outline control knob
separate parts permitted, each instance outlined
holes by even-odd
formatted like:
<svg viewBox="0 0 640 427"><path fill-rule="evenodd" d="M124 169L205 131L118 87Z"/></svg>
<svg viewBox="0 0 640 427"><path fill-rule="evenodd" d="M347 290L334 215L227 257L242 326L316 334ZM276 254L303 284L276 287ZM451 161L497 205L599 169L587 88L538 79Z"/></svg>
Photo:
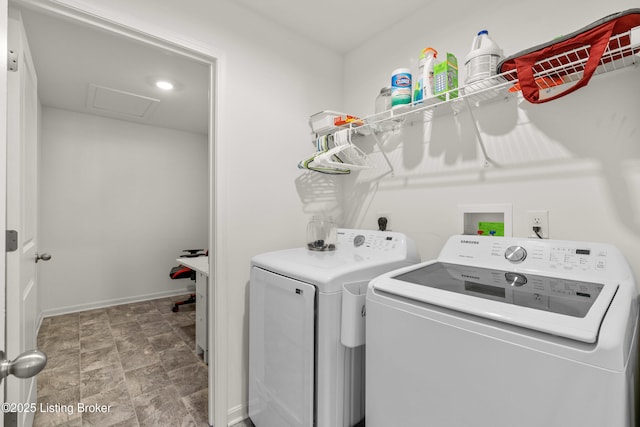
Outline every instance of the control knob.
<svg viewBox="0 0 640 427"><path fill-rule="evenodd" d="M527 278L525 275L511 272L507 272L506 274L505 272L505 278L507 282L508 283L512 286L516 287L520 287L526 284L527 282Z"/></svg>
<svg viewBox="0 0 640 427"><path fill-rule="evenodd" d="M512 263L519 263L525 260L527 255L527 251L523 247L519 246L509 246L506 250L504 255L506 259Z"/></svg>
<svg viewBox="0 0 640 427"><path fill-rule="evenodd" d="M363 235L356 235L354 239L353 243L355 247L358 247L364 244L366 240L365 236Z"/></svg>

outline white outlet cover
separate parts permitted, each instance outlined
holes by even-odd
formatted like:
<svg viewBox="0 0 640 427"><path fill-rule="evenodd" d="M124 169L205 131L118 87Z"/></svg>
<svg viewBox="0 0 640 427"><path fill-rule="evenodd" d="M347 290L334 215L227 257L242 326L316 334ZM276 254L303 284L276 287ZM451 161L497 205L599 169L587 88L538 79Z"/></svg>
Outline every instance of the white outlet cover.
<svg viewBox="0 0 640 427"><path fill-rule="evenodd" d="M527 219L526 226L530 237L534 238L538 238L538 237L531 227L538 226L541 228L539 233L543 238L548 239L550 235L549 230L549 212L546 210L537 210L533 211L527 211Z"/></svg>

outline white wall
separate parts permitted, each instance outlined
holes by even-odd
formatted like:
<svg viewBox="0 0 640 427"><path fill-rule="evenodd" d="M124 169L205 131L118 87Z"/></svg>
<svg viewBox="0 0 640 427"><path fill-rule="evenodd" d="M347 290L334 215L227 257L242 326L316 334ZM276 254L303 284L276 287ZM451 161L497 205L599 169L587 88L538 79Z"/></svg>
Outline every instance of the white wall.
<svg viewBox="0 0 640 427"><path fill-rule="evenodd" d="M217 276L222 278L218 285L227 287L228 303L228 403L231 421L245 415L247 400L248 335L247 330L247 289L250 259L255 254L276 249L304 245L307 221L314 212L337 208L336 198L340 193L333 180L324 177L308 176L296 168L297 162L315 151L309 140L308 116L324 109L339 109L342 104L342 57L310 42L241 7L231 0L190 0L179 2L168 0L114 0L107 3L96 0L63 0L62 3L162 38L179 40L217 52L221 60L221 83L219 101L217 139L220 168L215 171L218 181L214 184L219 204L218 237L221 241ZM319 196L309 182L320 182L329 189Z"/></svg>
<svg viewBox="0 0 640 427"><path fill-rule="evenodd" d="M550 237L560 239L608 242L618 246L625 254L640 279L640 260L637 254L640 247L640 98L634 94L640 93L640 69L631 68L594 77L587 87L565 97L545 104L533 105L519 98L497 102L474 111L489 154L500 166L485 167L468 112L441 116L429 123L406 128L398 134L385 137L384 149L393 161L396 173L380 180L371 178L372 173L351 176L345 194L345 215L350 226L374 227L379 212L391 213L391 229L405 232L417 240L424 260L434 258L448 236L462 231L457 206L467 204L511 204L513 213L513 235L529 236L526 211L540 209L549 211ZM464 80L464 60L476 32L486 28L507 56L575 30L608 14L634 7L629 1L583 2L578 15L574 5L545 0L532 8L524 3L499 1L477 2L463 0L456 3L457 10L465 11L441 20L431 18L444 15L446 4L433 2L422 12L390 28L345 57L345 109L354 114L366 115L373 112L374 100L381 86L388 85L391 71L397 67L415 65L421 49L430 45L442 53L449 51L458 56L461 72L460 81Z"/></svg>
<svg viewBox="0 0 640 427"><path fill-rule="evenodd" d="M204 135L132 123L48 107L43 107L41 120L40 215L40 249L52 254L52 261L40 264L39 273L41 305L45 315L73 311L184 292L189 280L170 280L169 273L184 248L207 248L208 224L208 142Z"/></svg>
<svg viewBox="0 0 640 427"><path fill-rule="evenodd" d="M433 137L418 143L401 135L387 145L398 171L395 176L379 180L357 175L335 179L302 173L294 165L312 150L306 123L309 115L324 109L343 109L361 116L372 112L374 99L394 68L415 63L419 50L428 45L453 52L463 59L477 30L487 28L508 54L577 28L608 13L633 6L622 1L581 3L579 15L575 7L545 0L533 8L507 1L481 2L462 0L447 15L439 12L449 4L431 2L424 12L386 31L343 58L248 11L229 0L131 1L63 0L74 7L161 37L167 35L215 49L220 54L222 66L218 138L220 164L215 185L218 194L222 239L219 276L228 290L229 323L228 358L229 407L232 417L242 415L246 401L247 331L246 290L251 256L268 250L304 245L306 223L313 212L328 210L342 217L342 224L375 228L375 214L381 210L392 214L391 228L407 232L418 241L424 258L433 257L447 236L458 231L457 204L511 202L517 219L528 209L550 209L551 237L613 241L629 254L638 244L638 145L631 140L637 133L638 100L624 94L637 92L637 75L626 78L616 92L621 101L619 110L603 99L617 79L606 77L568 98L535 108L513 101L496 104L478 113L483 133L505 167L483 169L467 116L438 118L433 124ZM623 153L610 156L600 139L607 139ZM513 231L522 235L525 225L516 220ZM336 200L345 198L345 214ZM588 109L593 103L604 107L599 111ZM592 228L594 218L606 227ZM619 137L611 141L612 128ZM449 16L440 21L434 16Z"/></svg>

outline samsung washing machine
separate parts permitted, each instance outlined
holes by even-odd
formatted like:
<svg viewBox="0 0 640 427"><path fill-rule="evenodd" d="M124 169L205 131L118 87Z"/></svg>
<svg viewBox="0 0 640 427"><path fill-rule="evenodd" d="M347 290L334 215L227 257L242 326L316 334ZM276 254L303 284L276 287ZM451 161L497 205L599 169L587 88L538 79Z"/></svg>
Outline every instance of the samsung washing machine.
<svg viewBox="0 0 640 427"><path fill-rule="evenodd" d="M442 427L472 426L477 427L632 427L637 423L638 385L638 294L630 268L621 253L611 245L568 241L471 236L454 236L448 240L437 259L382 275L371 282L367 294L366 417L367 427L428 425Z"/></svg>
<svg viewBox="0 0 640 427"><path fill-rule="evenodd" d="M388 271L419 262L419 256L413 242L401 233L347 229L338 229L336 250L314 252L303 247L267 253L256 256L251 261L249 308L249 415L256 427L351 427L361 422L364 416L364 344L365 298L368 282L374 277Z"/></svg>

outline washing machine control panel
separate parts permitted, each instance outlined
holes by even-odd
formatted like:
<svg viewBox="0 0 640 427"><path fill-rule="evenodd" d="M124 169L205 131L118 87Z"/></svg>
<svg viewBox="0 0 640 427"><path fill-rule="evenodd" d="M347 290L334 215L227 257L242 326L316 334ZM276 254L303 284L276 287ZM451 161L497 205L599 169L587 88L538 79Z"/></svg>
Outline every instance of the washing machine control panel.
<svg viewBox="0 0 640 427"><path fill-rule="evenodd" d="M608 244L557 240L516 238L507 237L471 236L462 235L451 237L444 246L438 259L444 262L460 263L504 269L520 269L541 272L583 275L606 276L617 271L618 267L626 264L624 258L616 248Z"/></svg>
<svg viewBox="0 0 640 427"><path fill-rule="evenodd" d="M549 271L562 271L566 272L579 271L605 271L607 264L607 251L594 249L593 245L577 246L575 243L570 245L541 243L534 241L524 246L510 246L505 249L505 258L512 263L521 263L526 266L533 267Z"/></svg>

